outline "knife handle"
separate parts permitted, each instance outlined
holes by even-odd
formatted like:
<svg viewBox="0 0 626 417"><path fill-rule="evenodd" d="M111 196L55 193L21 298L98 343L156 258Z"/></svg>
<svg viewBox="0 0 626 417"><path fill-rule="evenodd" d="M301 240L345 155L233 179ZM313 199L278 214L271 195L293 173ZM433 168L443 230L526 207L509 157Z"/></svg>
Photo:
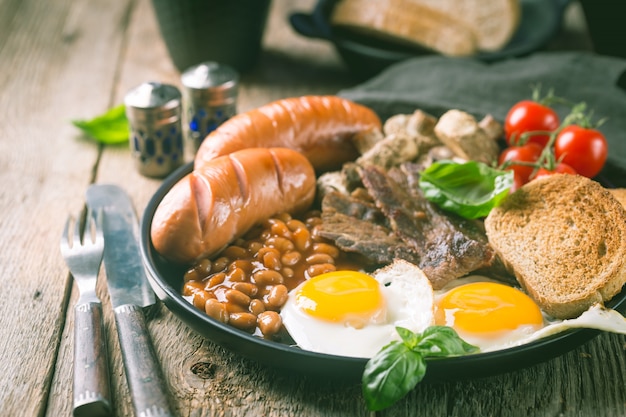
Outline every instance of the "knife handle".
<svg viewBox="0 0 626 417"><path fill-rule="evenodd" d="M102 307L100 302L89 301L77 303L74 310L75 316L74 343L74 375L73 398L73 413L74 417L101 416L110 416L112 412L107 356L106 340L104 330L102 317Z"/></svg>
<svg viewBox="0 0 626 417"><path fill-rule="evenodd" d="M136 417L174 417L169 407L167 390L148 331L143 310L138 306L130 304L125 304L114 309L117 329L128 384Z"/></svg>

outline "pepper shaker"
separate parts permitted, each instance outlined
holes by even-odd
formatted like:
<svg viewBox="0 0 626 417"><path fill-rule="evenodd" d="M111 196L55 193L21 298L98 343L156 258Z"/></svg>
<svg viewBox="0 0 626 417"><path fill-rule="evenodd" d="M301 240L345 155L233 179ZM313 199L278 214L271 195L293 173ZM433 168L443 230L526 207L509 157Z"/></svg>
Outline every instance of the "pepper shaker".
<svg viewBox="0 0 626 417"><path fill-rule="evenodd" d="M130 90L125 97L126 114L130 124L130 141L131 151L137 167L140 173L148 177L163 178L184 163L184 146L181 116L182 110L182 101L181 94L177 87L156 82L146 82Z"/></svg>
<svg viewBox="0 0 626 417"><path fill-rule="evenodd" d="M207 61L187 69L181 76L181 81L184 89L187 129L187 138L190 143L194 154L198 149L205 137L222 123L236 114L239 74L231 67L211 61Z"/></svg>

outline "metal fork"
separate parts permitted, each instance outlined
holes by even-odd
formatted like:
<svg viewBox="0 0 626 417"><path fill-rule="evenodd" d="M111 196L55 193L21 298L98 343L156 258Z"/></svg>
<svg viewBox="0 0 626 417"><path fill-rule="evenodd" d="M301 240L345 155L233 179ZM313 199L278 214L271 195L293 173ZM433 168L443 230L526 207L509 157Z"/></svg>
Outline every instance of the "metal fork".
<svg viewBox="0 0 626 417"><path fill-rule="evenodd" d="M70 215L67 219L61 240L61 252L78 287L80 295L74 309L75 318L74 349L73 415L77 417L84 416L107 416L111 414L110 387L109 380L106 341L103 324L101 302L95 292L97 279L104 252L104 239L102 231L102 211L95 214L89 209L85 218L83 239L81 239L79 220Z"/></svg>

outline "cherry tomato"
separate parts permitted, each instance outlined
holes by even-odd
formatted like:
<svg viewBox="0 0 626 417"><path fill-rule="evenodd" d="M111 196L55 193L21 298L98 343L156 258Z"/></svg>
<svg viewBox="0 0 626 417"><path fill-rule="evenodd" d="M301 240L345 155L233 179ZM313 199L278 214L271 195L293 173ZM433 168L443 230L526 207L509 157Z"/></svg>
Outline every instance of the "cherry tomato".
<svg viewBox="0 0 626 417"><path fill-rule="evenodd" d="M581 175L591 178L597 175L601 170L606 162L608 151L608 145L605 137L599 130L574 125L570 125L561 130L555 141L554 148L555 158L569 165L573 168Z"/></svg>
<svg viewBox="0 0 626 417"><path fill-rule="evenodd" d="M566 174L576 175L577 173L575 169L563 162L557 164L553 171L546 168L540 168L533 179L537 179L539 178L561 173Z"/></svg>
<svg viewBox="0 0 626 417"><path fill-rule="evenodd" d="M551 108L530 100L525 100L517 103L510 109L505 118L505 123L504 127L506 140L509 145L514 145L519 139L521 135L527 132L540 131L546 131L551 132L558 128L560 123L557 113ZM536 143L544 147L549 140L549 135L534 135L529 138L527 143L532 142Z"/></svg>
<svg viewBox="0 0 626 417"><path fill-rule="evenodd" d="M542 147L535 143L527 143L526 145L520 146L514 146L504 149L499 156L498 162L500 166L507 161L511 163L505 169L513 171L518 178L523 184L527 182L535 167L525 165L515 164L515 162L520 162L532 164L538 160L542 152Z"/></svg>

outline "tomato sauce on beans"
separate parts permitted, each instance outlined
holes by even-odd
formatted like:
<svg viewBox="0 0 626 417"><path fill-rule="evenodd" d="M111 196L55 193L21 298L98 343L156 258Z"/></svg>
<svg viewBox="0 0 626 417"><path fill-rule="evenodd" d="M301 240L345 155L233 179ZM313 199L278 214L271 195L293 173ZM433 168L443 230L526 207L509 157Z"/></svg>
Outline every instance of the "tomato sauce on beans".
<svg viewBox="0 0 626 417"><path fill-rule="evenodd" d="M315 228L322 222L319 211L313 211L299 219L283 213L267 220L227 247L213 259L201 259L185 273L182 294L196 307L215 319L232 326L267 338L278 338L283 329L281 317L278 313L288 298L288 292L311 277L339 269L358 269L357 265L343 252L331 242L318 236Z"/></svg>

